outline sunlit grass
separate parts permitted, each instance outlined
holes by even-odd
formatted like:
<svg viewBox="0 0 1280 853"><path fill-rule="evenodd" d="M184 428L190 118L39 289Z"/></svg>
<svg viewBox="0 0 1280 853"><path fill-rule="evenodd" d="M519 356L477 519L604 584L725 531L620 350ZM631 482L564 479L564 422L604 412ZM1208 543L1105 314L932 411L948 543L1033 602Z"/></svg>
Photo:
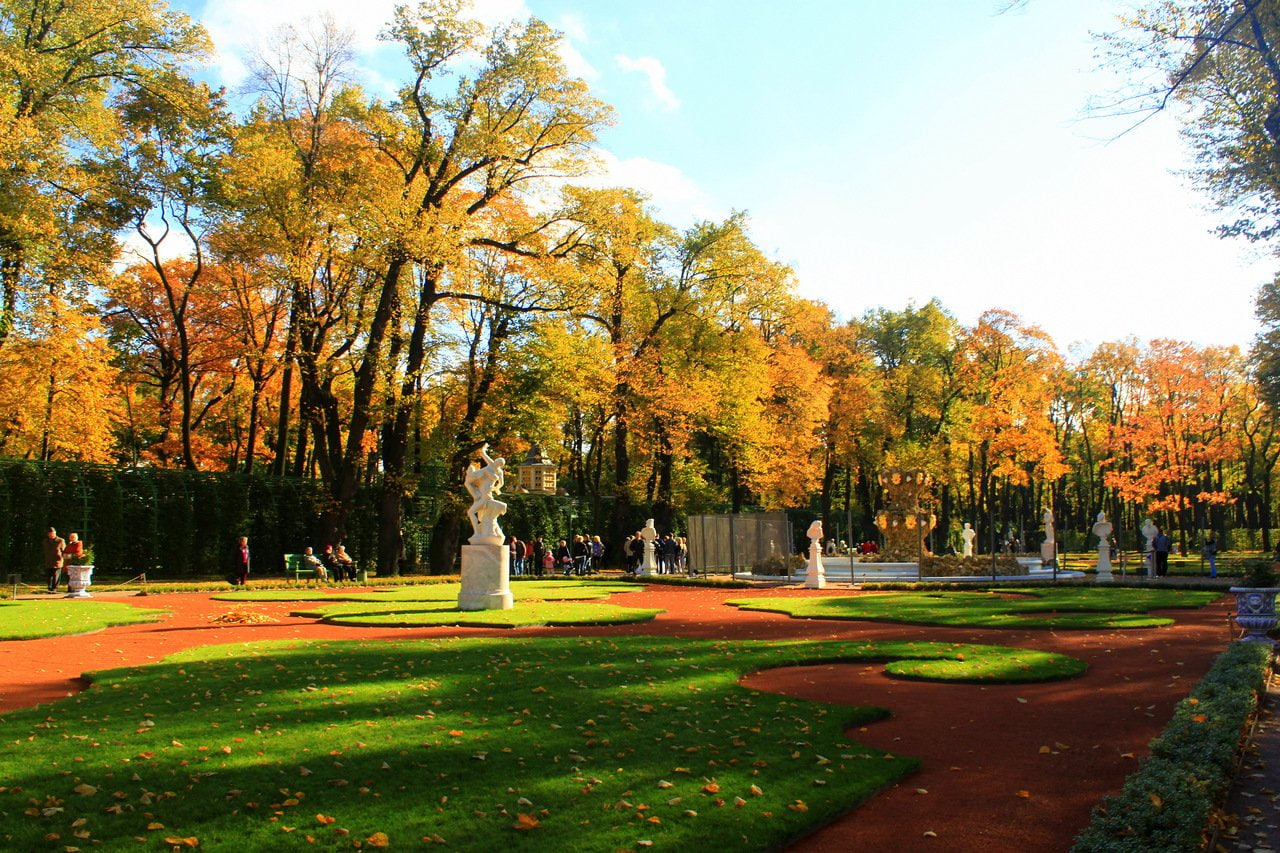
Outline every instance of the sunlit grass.
<svg viewBox="0 0 1280 853"><path fill-rule="evenodd" d="M417 848L429 841L467 850L557 850L680 849L714 842L737 848L774 848L851 808L919 766L916 760L863 747L845 735L846 728L882 717L886 711L806 702L742 688L741 676L768 667L836 660L864 662L948 661L966 666L973 677L1004 668L1061 678L1062 663L1022 649L931 643L760 642L621 637L379 642L275 642L208 647L188 651L155 665L96 673L92 690L54 704L0 716L0 841L5 849L131 849L197 845L206 850L350 850L354 845Z"/></svg>
<svg viewBox="0 0 1280 853"><path fill-rule="evenodd" d="M168 611L143 609L119 602L59 598L47 600L24 600L0 602L0 640L23 640L93 632L107 627L156 621Z"/></svg>
<svg viewBox="0 0 1280 853"><path fill-rule="evenodd" d="M443 602L405 602L392 605L366 602L353 602L295 611L292 615L316 618L335 624L356 627L421 627L448 626L509 628L546 625L552 626L618 624L653 620L662 610L631 608L601 602L566 602L522 601L509 610L460 611L455 600Z"/></svg>
<svg viewBox="0 0 1280 853"><path fill-rule="evenodd" d="M1221 592L1166 589L1093 588L1030 588L995 592L926 592L880 593L834 597L792 598L744 598L725 602L746 609L784 613L799 618L885 621L914 624L992 628L1125 629L1169 625L1172 619L1147 615L1151 610L1201 607L1219 597Z"/></svg>
<svg viewBox="0 0 1280 853"><path fill-rule="evenodd" d="M331 590L313 587L285 589L241 590L219 594L212 598L222 601L426 601L457 601L461 586L458 582L365 591L347 591L337 588ZM640 587L622 582L564 580L554 581L527 581L512 583L510 588L515 600L584 600L602 598L615 594L640 592Z"/></svg>

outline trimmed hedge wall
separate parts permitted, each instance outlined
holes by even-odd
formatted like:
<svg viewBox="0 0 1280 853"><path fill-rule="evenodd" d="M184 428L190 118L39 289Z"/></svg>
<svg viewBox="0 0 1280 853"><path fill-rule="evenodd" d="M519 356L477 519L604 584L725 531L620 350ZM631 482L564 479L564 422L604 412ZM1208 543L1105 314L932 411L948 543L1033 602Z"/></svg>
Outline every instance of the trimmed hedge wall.
<svg viewBox="0 0 1280 853"><path fill-rule="evenodd" d="M0 460L0 573L20 572L27 581L44 579L40 542L51 525L64 537L73 530L93 549L95 566L112 575L143 573L156 580L215 576L227 572L231 546L239 535L249 536L255 574L283 574L282 554L298 552L306 545L318 546L319 520L329 499L323 483L317 480L237 474L216 474L167 469L126 469L79 464ZM374 558L375 520L372 489L362 489L348 524L347 549L360 564L369 565Z"/></svg>
<svg viewBox="0 0 1280 853"><path fill-rule="evenodd" d="M1127 779L1121 793L1106 799L1095 811L1090 825L1077 837L1072 853L1188 851L1201 850L1214 809L1221 803L1229 787L1242 737L1264 687L1273 651L1268 644L1234 643L1223 652L1189 697L1179 703L1167 728L1150 745L1151 753L1136 772Z"/></svg>

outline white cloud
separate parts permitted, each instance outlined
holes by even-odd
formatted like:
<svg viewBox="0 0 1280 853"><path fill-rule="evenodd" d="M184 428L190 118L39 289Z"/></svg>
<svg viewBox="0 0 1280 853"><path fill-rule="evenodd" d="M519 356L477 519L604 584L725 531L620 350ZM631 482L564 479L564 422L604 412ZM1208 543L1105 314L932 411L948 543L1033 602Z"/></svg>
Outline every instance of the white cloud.
<svg viewBox="0 0 1280 853"><path fill-rule="evenodd" d="M666 83L667 73L664 65L656 58L647 56L634 58L621 54L616 54L615 60L621 69L628 72L638 72L646 76L652 95L664 109L673 111L679 108L681 102Z"/></svg>
<svg viewBox="0 0 1280 853"><path fill-rule="evenodd" d="M696 221L722 218L729 212L676 166L642 157L620 158L608 151L598 151L599 171L574 182L582 185L599 188L620 186L638 189L646 193L662 218L677 227L683 227Z"/></svg>

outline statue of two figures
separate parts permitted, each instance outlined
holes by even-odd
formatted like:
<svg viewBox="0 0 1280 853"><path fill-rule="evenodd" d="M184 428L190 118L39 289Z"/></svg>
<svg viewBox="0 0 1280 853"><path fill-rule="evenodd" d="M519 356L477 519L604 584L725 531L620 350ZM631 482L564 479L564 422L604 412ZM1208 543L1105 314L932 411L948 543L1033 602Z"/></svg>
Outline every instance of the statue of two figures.
<svg viewBox="0 0 1280 853"><path fill-rule="evenodd" d="M464 477L464 484L473 501L466 513L473 526L473 534L469 541L473 544L503 544L504 534L498 524L498 518L506 512L508 506L495 498L505 484L505 459L501 457L494 459L488 453L489 446L486 442L479 451L484 464L472 462Z"/></svg>
<svg viewBox="0 0 1280 853"><path fill-rule="evenodd" d="M513 609L513 600L509 585L509 550L504 541L504 536L497 519L506 512L507 505L496 499L505 483L505 458L491 458L487 442L479 449L483 464L474 461L464 476L464 484L473 501L466 513L474 529L468 543L462 546L462 571L459 609L466 611L493 609Z"/></svg>

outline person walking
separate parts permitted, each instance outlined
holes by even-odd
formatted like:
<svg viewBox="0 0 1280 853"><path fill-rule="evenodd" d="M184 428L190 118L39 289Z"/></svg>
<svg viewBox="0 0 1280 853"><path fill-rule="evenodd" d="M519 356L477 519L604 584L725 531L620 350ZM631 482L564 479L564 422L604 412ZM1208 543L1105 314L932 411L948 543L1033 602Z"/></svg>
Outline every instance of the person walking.
<svg viewBox="0 0 1280 853"><path fill-rule="evenodd" d="M49 526L43 545L44 564L48 575L48 592L56 591L64 564L64 553L66 546L65 540L58 536L55 528Z"/></svg>
<svg viewBox="0 0 1280 853"><path fill-rule="evenodd" d="M241 536L232 550L231 557L233 584L243 586L247 583L247 579L250 569L250 554L247 537Z"/></svg>
<svg viewBox="0 0 1280 853"><path fill-rule="evenodd" d="M1152 541L1152 546L1154 554L1156 577L1165 577L1168 572L1168 563L1172 542L1171 538L1167 536L1161 528L1157 527L1157 532Z"/></svg>
<svg viewBox="0 0 1280 853"><path fill-rule="evenodd" d="M1218 553L1218 548L1215 537L1211 532L1207 537L1202 550L1202 555L1209 565L1211 578L1216 578L1216 557Z"/></svg>

